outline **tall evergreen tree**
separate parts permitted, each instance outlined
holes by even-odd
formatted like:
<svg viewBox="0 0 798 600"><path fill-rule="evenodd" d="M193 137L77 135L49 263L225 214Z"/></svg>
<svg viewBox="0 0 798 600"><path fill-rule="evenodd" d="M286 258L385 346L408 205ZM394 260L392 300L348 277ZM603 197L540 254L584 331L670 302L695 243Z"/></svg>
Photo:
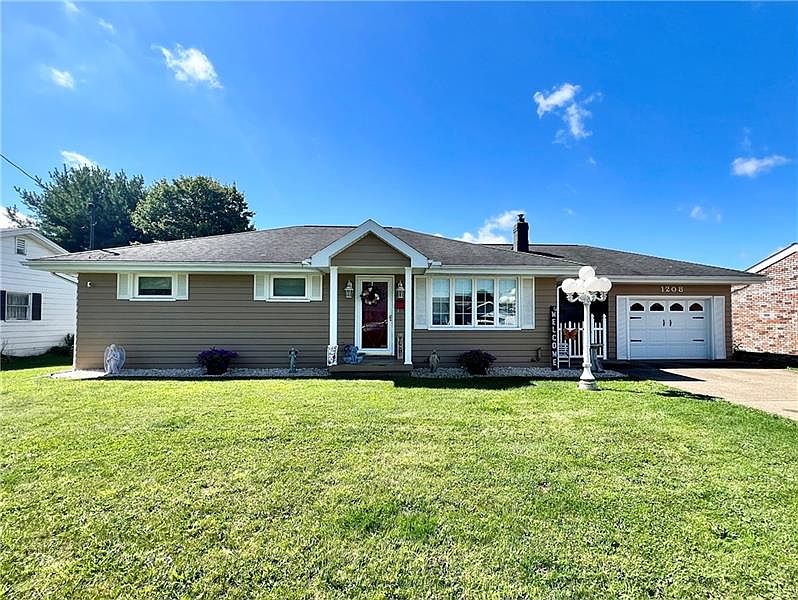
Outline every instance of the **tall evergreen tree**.
<svg viewBox="0 0 798 600"><path fill-rule="evenodd" d="M170 181L164 179L156 182L148 189L144 200L137 205L132 218L134 225L147 236L155 240L170 240L247 231L254 229L251 220L254 214L248 207L245 197L234 185L223 185L214 179L206 176L180 177Z"/></svg>
<svg viewBox="0 0 798 600"><path fill-rule="evenodd" d="M22 202L29 210L40 232L71 252L90 249L91 204L94 203L94 248L102 248L127 245L133 242L149 241L148 237L134 227L130 215L146 194L142 176L128 177L123 171L113 174L108 170L93 166L83 166L71 168L65 166L60 170L50 171L48 182L40 182L40 189L29 190L16 187ZM13 219L21 222L22 217L15 207L9 212Z"/></svg>

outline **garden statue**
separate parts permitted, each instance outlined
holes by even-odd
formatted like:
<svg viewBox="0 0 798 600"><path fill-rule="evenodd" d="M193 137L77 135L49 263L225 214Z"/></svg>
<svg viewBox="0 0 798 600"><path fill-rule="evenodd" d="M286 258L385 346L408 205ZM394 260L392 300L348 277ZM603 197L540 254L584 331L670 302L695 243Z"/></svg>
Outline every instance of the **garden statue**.
<svg viewBox="0 0 798 600"><path fill-rule="evenodd" d="M293 346L289 351L289 370L288 368L289 373L296 373L297 371L296 364L297 360L298 352Z"/></svg>
<svg viewBox="0 0 798 600"><path fill-rule="evenodd" d="M440 359L436 349L434 349L430 355L428 360L430 372L434 373L436 372L440 362Z"/></svg>
<svg viewBox="0 0 798 600"><path fill-rule="evenodd" d="M104 356L104 369L106 374L119 374L124 366L126 355L124 348L115 344L111 344L105 349Z"/></svg>
<svg viewBox="0 0 798 600"><path fill-rule="evenodd" d="M343 362L346 364L360 364L363 360L363 356L359 354L359 349L356 345L350 344L344 346Z"/></svg>

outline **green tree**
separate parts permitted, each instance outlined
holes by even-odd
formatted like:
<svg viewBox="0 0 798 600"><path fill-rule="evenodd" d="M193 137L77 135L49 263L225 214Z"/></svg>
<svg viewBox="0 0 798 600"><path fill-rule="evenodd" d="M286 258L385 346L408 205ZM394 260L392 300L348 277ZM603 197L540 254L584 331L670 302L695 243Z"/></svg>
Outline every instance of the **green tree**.
<svg viewBox="0 0 798 600"><path fill-rule="evenodd" d="M135 229L131 221L131 215L136 206L146 195L142 176L128 177L123 171L113 174L108 170L93 166L69 167L65 166L60 170L50 171L48 182L38 182L41 189L31 190L14 187L23 203L29 210L38 230L44 235L70 251L79 251L89 249L91 204L94 203L94 249L127 245L133 242L149 241L146 235ZM9 212L11 218L20 223L24 218L14 206Z"/></svg>
<svg viewBox="0 0 798 600"><path fill-rule="evenodd" d="M234 185L223 185L208 176L190 177L180 177L170 181L163 179L154 183L147 191L145 199L137 205L132 217L134 225L153 240L170 240L254 230L251 220L253 216L242 193Z"/></svg>

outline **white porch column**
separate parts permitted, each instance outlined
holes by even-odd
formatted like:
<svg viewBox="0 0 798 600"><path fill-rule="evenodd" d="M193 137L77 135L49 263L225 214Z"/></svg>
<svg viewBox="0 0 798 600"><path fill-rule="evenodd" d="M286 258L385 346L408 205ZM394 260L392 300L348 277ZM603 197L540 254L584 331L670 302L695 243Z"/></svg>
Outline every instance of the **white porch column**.
<svg viewBox="0 0 798 600"><path fill-rule="evenodd" d="M338 307L338 266L330 266L329 305L329 345L337 345Z"/></svg>
<svg viewBox="0 0 798 600"><path fill-rule="evenodd" d="M405 277L405 304L404 315L405 319L404 360L405 365L412 365L412 336L413 320L412 316L413 298L413 276L411 267L405 267L404 271Z"/></svg>

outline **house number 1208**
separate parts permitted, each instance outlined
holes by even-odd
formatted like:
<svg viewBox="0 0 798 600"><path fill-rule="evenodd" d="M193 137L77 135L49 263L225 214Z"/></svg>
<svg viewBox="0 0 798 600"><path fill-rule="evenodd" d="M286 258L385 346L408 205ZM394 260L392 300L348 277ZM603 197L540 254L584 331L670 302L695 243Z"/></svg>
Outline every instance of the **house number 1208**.
<svg viewBox="0 0 798 600"><path fill-rule="evenodd" d="M664 293L683 293L684 291L684 287L682 286L661 286L661 291Z"/></svg>

